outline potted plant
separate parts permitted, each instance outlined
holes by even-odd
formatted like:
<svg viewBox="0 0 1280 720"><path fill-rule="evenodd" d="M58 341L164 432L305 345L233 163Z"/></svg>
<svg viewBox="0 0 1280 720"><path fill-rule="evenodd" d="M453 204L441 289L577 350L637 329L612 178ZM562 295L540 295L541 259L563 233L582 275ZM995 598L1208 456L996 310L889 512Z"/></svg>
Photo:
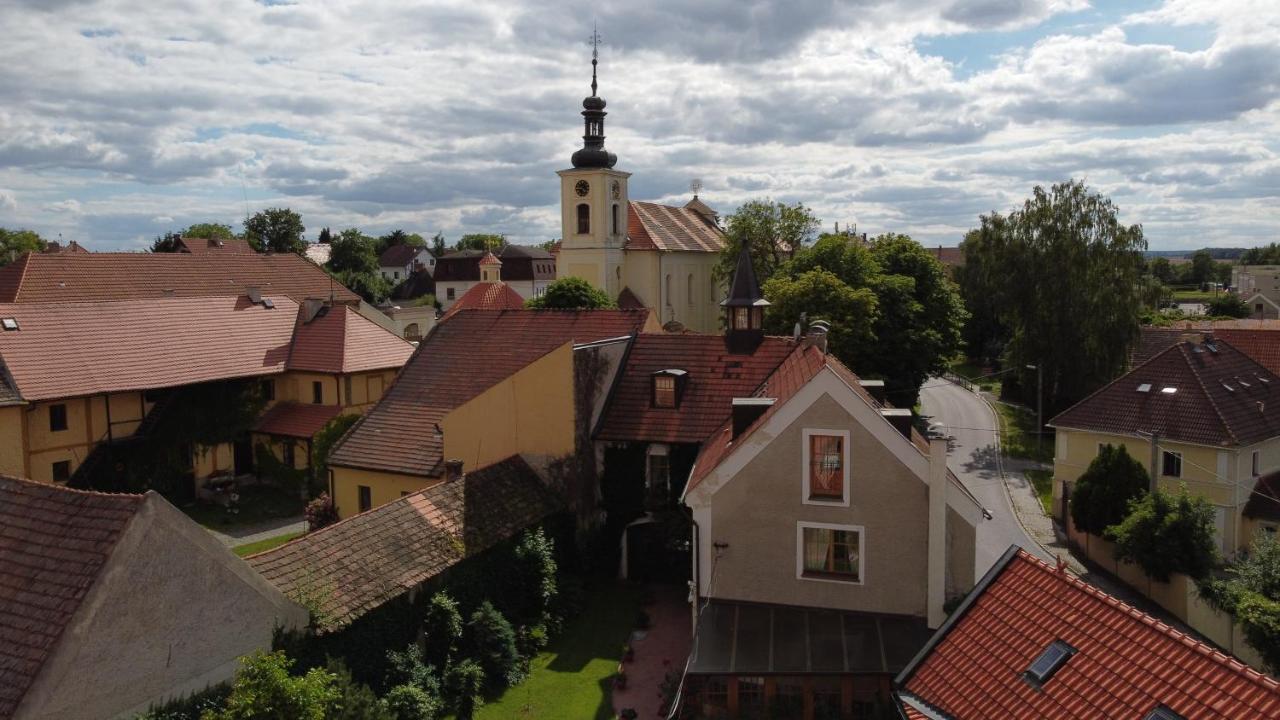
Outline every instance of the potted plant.
<svg viewBox="0 0 1280 720"><path fill-rule="evenodd" d="M618 667L617 673L614 680L614 687L618 690L625 690L627 686L627 678L625 668L621 663Z"/></svg>
<svg viewBox="0 0 1280 720"><path fill-rule="evenodd" d="M625 643L623 649L623 662L628 663L634 661L634 647L629 643Z"/></svg>

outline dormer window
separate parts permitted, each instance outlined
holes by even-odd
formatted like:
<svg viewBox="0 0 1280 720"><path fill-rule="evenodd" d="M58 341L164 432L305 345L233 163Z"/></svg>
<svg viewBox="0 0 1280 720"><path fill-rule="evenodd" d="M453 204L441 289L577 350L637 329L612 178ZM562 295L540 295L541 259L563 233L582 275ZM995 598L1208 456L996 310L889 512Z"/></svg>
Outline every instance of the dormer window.
<svg viewBox="0 0 1280 720"><path fill-rule="evenodd" d="M678 407L685 379L688 375L685 371L677 369L669 369L655 372L652 377L652 407L673 409Z"/></svg>

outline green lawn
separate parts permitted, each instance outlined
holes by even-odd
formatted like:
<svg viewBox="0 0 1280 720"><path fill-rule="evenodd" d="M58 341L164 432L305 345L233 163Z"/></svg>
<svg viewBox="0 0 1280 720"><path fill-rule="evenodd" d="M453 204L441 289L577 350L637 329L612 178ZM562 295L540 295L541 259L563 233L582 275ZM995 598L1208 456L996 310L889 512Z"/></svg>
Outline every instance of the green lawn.
<svg viewBox="0 0 1280 720"><path fill-rule="evenodd" d="M1192 303L1207 303L1215 298L1219 293L1211 292L1202 292L1198 290L1190 290L1186 291L1173 291L1172 296L1173 302Z"/></svg>
<svg viewBox="0 0 1280 720"><path fill-rule="evenodd" d="M1052 472L1047 470L1038 470L1030 469L1023 472L1031 482L1034 488L1046 515L1052 515Z"/></svg>
<svg viewBox="0 0 1280 720"><path fill-rule="evenodd" d="M198 523L206 527L219 530L230 528L249 526L276 519L298 516L302 514L305 503L296 494L288 493L272 486L253 486L240 489L239 493L238 512L230 513L220 505L196 502L181 509Z"/></svg>
<svg viewBox="0 0 1280 720"><path fill-rule="evenodd" d="M1034 411L1002 402L994 402L994 406L1000 419L1002 448L1006 456L1037 461L1048 464L1053 460L1054 437L1052 433L1045 432L1037 454L1036 425L1036 416Z"/></svg>
<svg viewBox="0 0 1280 720"><path fill-rule="evenodd" d="M243 557L275 548L303 534L299 532L289 533L278 536L234 547L233 551L236 555Z"/></svg>
<svg viewBox="0 0 1280 720"><path fill-rule="evenodd" d="M620 659L622 648L630 634L640 607L637 591L618 585L608 585L588 590L584 595L584 611L569 622L563 633L532 661L529 675L524 681L482 707L475 715L476 720L512 720L565 718L607 720L614 718L610 698L610 687Z"/></svg>

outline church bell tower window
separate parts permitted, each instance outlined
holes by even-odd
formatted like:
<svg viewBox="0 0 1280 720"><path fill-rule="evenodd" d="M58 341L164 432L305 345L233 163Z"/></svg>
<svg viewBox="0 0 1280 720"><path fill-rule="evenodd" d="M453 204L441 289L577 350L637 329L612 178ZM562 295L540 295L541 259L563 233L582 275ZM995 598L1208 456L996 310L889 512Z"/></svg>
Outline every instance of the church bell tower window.
<svg viewBox="0 0 1280 720"><path fill-rule="evenodd" d="M590 234L590 208L588 204L578 204L576 209L577 215L577 234Z"/></svg>
<svg viewBox="0 0 1280 720"><path fill-rule="evenodd" d="M612 204L611 211L612 233L615 236L619 234L619 209L617 204Z"/></svg>

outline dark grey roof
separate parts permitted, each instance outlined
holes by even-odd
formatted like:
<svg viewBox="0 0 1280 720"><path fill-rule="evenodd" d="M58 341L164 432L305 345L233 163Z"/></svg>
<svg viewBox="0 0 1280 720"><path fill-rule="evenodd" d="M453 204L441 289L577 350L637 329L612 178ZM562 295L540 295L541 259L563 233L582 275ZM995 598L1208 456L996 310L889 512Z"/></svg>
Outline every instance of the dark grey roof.
<svg viewBox="0 0 1280 720"><path fill-rule="evenodd" d="M730 307L741 307L766 306L771 303L763 299L751 259L748 245L745 241L740 251L728 297L721 304Z"/></svg>

